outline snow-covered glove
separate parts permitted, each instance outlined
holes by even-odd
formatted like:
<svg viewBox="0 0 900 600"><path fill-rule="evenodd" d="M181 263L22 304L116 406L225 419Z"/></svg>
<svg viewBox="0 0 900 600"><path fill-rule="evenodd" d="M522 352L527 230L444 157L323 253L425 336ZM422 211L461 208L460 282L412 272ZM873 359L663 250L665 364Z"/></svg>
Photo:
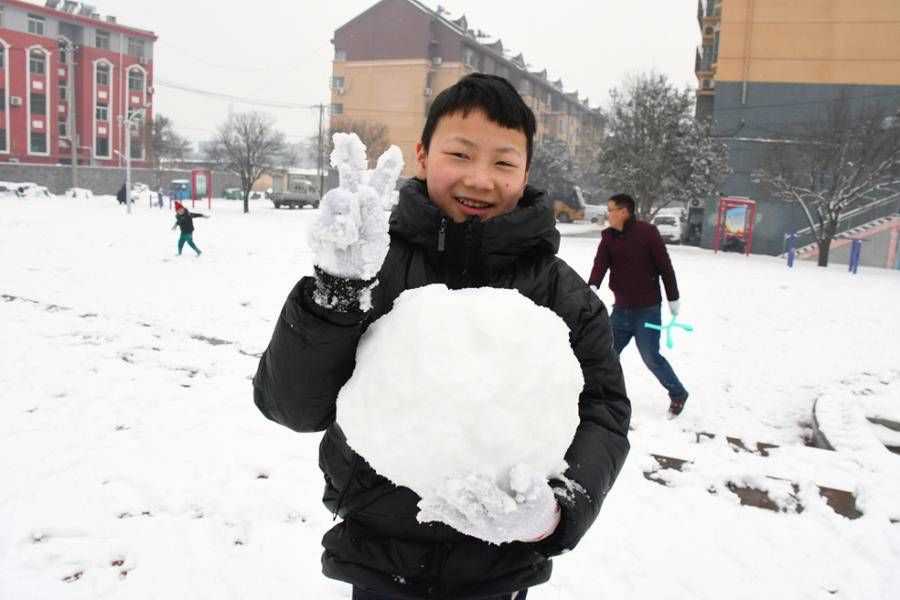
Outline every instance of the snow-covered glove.
<svg viewBox="0 0 900 600"><path fill-rule="evenodd" d="M559 523L560 513L554 494L545 477L527 465L521 463L510 470L510 491L503 490L490 475L474 472L458 478L449 478L432 494L419 501L420 512L417 517L419 522L440 521L463 533L494 544L516 541L532 542L545 538L553 532Z"/></svg>
<svg viewBox="0 0 900 600"><path fill-rule="evenodd" d="M331 164L339 172L339 186L326 193L320 204L319 218L309 232L309 243L315 254L314 262L317 281L313 299L319 306L344 312L369 309L369 291L377 284L375 277L383 263L389 247L388 221L389 215L385 208L403 166L402 154L398 147L392 145L379 158L375 169L367 170L366 148L356 134L335 133Z"/></svg>
<svg viewBox="0 0 900 600"><path fill-rule="evenodd" d="M670 312L673 316L678 316L680 309L680 298L679 300L669 301L668 305Z"/></svg>

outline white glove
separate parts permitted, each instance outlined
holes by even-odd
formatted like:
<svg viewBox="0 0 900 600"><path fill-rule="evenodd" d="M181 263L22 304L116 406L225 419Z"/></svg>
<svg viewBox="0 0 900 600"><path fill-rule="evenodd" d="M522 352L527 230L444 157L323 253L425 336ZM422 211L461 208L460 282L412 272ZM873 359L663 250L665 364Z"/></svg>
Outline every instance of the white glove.
<svg viewBox="0 0 900 600"><path fill-rule="evenodd" d="M679 300L669 301L668 305L670 312L673 316L677 316L679 312L680 308L680 298Z"/></svg>
<svg viewBox="0 0 900 600"><path fill-rule="evenodd" d="M386 198L394 187L403 166L402 154L398 147L392 146L381 155L374 170L367 170L366 148L356 134L335 133L333 137L335 149L331 154L331 164L339 173L339 187L331 190L322 198L318 220L310 230L308 242L315 253L314 264L326 273L341 278L360 280L371 280L380 269L387 253L389 244L388 225L389 214L384 208Z"/></svg>
<svg viewBox="0 0 900 600"><path fill-rule="evenodd" d="M551 534L557 527L560 517L559 508L552 490L543 476L527 465L521 463L510 470L510 492L500 488L491 476L481 473L471 473L459 478L447 478L439 490L419 501L420 512L417 517L419 522L440 521L463 533L494 544L516 541L537 541Z"/></svg>

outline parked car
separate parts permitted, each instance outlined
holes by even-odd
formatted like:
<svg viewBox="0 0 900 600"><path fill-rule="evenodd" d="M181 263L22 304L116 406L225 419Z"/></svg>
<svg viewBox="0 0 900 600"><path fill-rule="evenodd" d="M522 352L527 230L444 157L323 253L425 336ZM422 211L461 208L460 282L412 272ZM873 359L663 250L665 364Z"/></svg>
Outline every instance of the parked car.
<svg viewBox="0 0 900 600"><path fill-rule="evenodd" d="M88 199L93 198L93 193L91 190L83 188L70 188L66 190L64 196L77 199Z"/></svg>
<svg viewBox="0 0 900 600"><path fill-rule="evenodd" d="M49 190L45 186L41 186L31 182L25 182L21 183L15 184L16 188L16 194L20 197L51 197Z"/></svg>
<svg viewBox="0 0 900 600"><path fill-rule="evenodd" d="M585 204L583 212L584 214L584 219L592 223L602 223L606 221L608 215L608 211L606 206L590 204Z"/></svg>
<svg viewBox="0 0 900 600"><path fill-rule="evenodd" d="M683 232L683 225L678 216L670 214L662 214L655 216L652 220L652 224L657 227L661 236L664 241L677 244L681 243Z"/></svg>
<svg viewBox="0 0 900 600"><path fill-rule="evenodd" d="M310 182L304 179L295 179L290 182L290 189L283 191L274 191L271 195L271 199L276 210L282 206L287 206L292 209L295 208L301 208L307 205L318 208L320 199L317 188Z"/></svg>
<svg viewBox="0 0 900 600"><path fill-rule="evenodd" d="M226 188L223 193L223 198L229 200L243 200L244 195L242 188Z"/></svg>

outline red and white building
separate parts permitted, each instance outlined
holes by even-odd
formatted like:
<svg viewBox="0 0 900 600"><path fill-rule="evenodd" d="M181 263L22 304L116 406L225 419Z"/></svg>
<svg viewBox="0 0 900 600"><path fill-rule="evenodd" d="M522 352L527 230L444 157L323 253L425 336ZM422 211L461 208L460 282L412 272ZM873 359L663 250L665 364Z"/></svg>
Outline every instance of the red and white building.
<svg viewBox="0 0 900 600"><path fill-rule="evenodd" d="M131 154L133 166L147 166L150 132L147 124L152 122L153 45L157 38L152 32L118 24L113 16L102 17L89 5L68 0L49 0L43 5L17 0L0 0L0 162L55 164L72 164L73 149L79 165L116 166L125 164L125 120L133 115ZM133 112L140 108L145 110L143 118Z"/></svg>

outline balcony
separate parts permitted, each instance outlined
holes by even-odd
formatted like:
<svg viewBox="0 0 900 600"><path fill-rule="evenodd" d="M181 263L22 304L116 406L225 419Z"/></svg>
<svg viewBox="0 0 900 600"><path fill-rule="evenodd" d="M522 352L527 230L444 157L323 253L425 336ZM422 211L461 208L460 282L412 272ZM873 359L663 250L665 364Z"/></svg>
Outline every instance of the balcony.
<svg viewBox="0 0 900 600"><path fill-rule="evenodd" d="M695 52L695 73L698 78L712 78L715 74L715 67L713 61L713 47L705 44L702 48L698 47Z"/></svg>

